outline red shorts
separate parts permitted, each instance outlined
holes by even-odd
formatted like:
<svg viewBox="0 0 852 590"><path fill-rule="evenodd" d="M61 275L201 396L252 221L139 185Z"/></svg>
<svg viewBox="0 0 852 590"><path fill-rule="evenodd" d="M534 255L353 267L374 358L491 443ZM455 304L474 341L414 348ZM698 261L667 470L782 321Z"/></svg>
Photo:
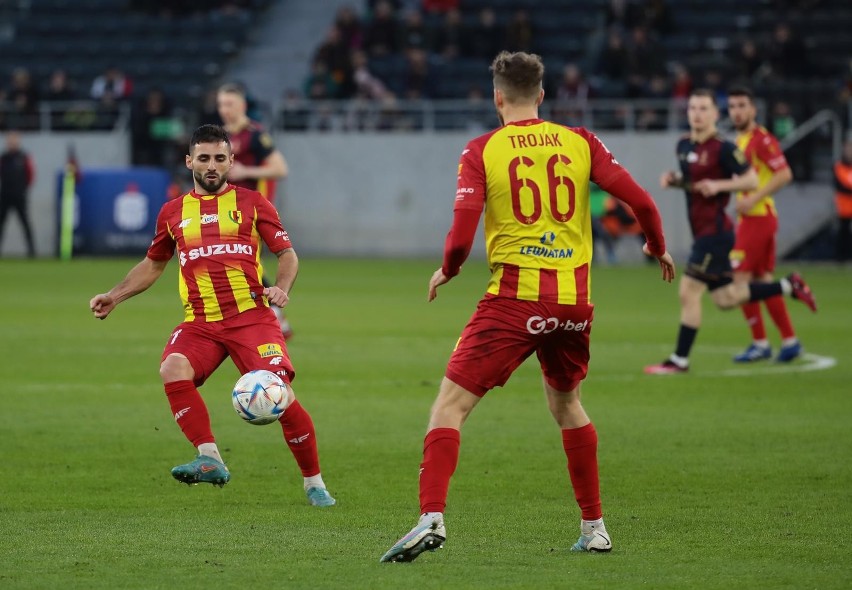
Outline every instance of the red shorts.
<svg viewBox="0 0 852 590"><path fill-rule="evenodd" d="M265 307L251 309L234 317L219 321L211 322L196 321L183 323L176 327L170 336L163 352L161 360L174 353L182 354L188 359L194 371L194 382L196 386L202 385L229 355L241 374L254 370L266 369L277 374L286 382L291 383L295 375L286 347L279 323L271 309Z"/></svg>
<svg viewBox="0 0 852 590"><path fill-rule="evenodd" d="M757 277L766 273L771 273L775 268L776 234L778 226L777 216L772 215L765 216L743 216L737 225L735 243L730 255L732 269L736 272L748 272Z"/></svg>
<svg viewBox="0 0 852 590"><path fill-rule="evenodd" d="M529 301L486 295L479 303L475 312L463 332L449 361L446 373L447 378L480 397L493 387L504 385L516 368L535 351L546 382L558 391L571 391L585 378L588 368L590 335L593 317L593 305L570 305Z"/></svg>

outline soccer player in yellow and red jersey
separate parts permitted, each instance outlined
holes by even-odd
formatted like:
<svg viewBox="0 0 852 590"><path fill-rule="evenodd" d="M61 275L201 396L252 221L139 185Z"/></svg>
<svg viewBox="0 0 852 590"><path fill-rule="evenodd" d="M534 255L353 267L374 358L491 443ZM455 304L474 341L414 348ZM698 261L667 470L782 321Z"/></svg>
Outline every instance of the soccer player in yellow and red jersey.
<svg viewBox="0 0 852 590"><path fill-rule="evenodd" d="M227 175L234 161L226 131L219 126L203 125L193 132L185 165L193 172L194 190L167 202L159 213L155 236L145 258L108 292L91 298L90 307L97 319L106 319L119 303L149 288L161 275L176 250L180 264L179 287L186 320L175 328L167 341L159 370L175 420L199 454L193 462L173 468L172 475L186 484L207 483L222 486L231 479L213 436L207 408L197 389L229 355L241 374L262 369L277 373L289 387L295 375L279 325L269 305L285 306L298 271L298 258L272 204L258 192L228 184ZM279 419L285 439L301 470L309 503L319 506L334 505L321 476L314 425L308 413L295 398ZM262 286L261 242L279 259L275 284L267 288Z"/></svg>
<svg viewBox="0 0 852 590"><path fill-rule="evenodd" d="M470 141L461 153L452 227L446 240L443 264L430 278L428 300L435 300L437 289L458 274L471 249L480 216L485 210L485 235L488 261L492 274L487 291L464 330L451 357L431 413L420 472L420 521L381 558L382 562L411 561L424 551L441 547L447 537L443 516L450 479L458 462L461 426L488 389L504 385L514 370L534 352L541 365L549 408L559 427L575 497L582 513L581 535L572 550L608 552L613 545L603 523L598 476L596 431L580 402L580 383L586 376L593 319L590 268L593 248L589 199L590 180L632 207L647 237L646 252L660 260L663 279L670 282L676 270L667 252L659 214L651 196L632 179L595 135L583 128L570 128L539 119L544 68L539 55L501 52L492 63L495 104L502 127Z"/></svg>
<svg viewBox="0 0 852 590"><path fill-rule="evenodd" d="M757 190L737 193L736 210L739 216L734 247L730 255L735 282L748 282L752 280L772 282L776 255L776 236L778 221L773 195L793 180L793 174L776 138L765 128L756 123L757 112L752 91L745 87L734 87L728 93L728 113L737 132L736 143L758 173L759 184ZM782 295L776 295L763 301L782 338L776 361L788 363L801 355L802 347L796 335ZM735 362L746 363L770 358L772 353L764 325L759 301L743 304L742 309L752 334L752 343L745 351L734 357Z"/></svg>
<svg viewBox="0 0 852 590"><path fill-rule="evenodd" d="M276 195L277 181L286 178L290 169L282 153L275 147L271 136L260 123L250 119L247 114L247 103L244 90L238 84L225 84L220 87L217 94L217 109L225 129L228 133L234 157L234 164L229 174L229 179L234 185L258 191L274 204ZM282 309L276 307L274 310L286 340L292 335L292 329ZM269 282L262 277L265 286L269 286Z"/></svg>

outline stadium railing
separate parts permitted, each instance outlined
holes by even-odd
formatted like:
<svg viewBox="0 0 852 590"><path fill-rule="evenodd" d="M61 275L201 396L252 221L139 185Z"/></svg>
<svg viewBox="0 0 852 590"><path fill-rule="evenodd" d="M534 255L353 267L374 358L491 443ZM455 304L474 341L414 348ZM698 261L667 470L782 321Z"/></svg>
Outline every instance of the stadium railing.
<svg viewBox="0 0 852 590"><path fill-rule="evenodd" d="M322 132L465 131L494 128L498 122L490 98L474 100L365 100L359 99L332 101L284 100L273 107L275 127L283 130ZM687 128L685 101L666 99L594 99L585 101L547 101L540 108L540 117L573 126L630 132L683 130ZM765 114L765 104L759 100L758 111Z"/></svg>
<svg viewBox="0 0 852 590"><path fill-rule="evenodd" d="M35 109L21 112L10 102L0 102L0 130L13 129L24 131L38 131L42 132L59 131L117 131L129 129L131 106L128 102L118 102L108 108L95 100L75 100L73 101L45 101L38 104Z"/></svg>

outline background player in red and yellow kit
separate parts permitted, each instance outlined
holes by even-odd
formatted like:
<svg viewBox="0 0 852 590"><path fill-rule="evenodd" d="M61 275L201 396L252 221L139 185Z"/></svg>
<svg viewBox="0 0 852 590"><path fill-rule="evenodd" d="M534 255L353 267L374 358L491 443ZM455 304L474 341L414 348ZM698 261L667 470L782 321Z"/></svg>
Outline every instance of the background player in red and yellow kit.
<svg viewBox="0 0 852 590"><path fill-rule="evenodd" d="M228 136L223 128L206 124L193 132L185 165L193 172L194 190L165 204L158 215L156 234L145 258L107 293L94 296L89 304L96 318L105 319L119 303L149 288L161 275L176 250L180 264L180 292L186 318L170 335L162 356L160 373L174 417L187 439L197 448L198 456L193 462L173 468L172 475L181 482L223 485L231 478L213 437L208 410L197 389L229 355L241 374L260 369L275 371L289 386L295 375L280 329L270 305L285 306L298 269L298 259L273 205L258 192L227 184L227 174L233 163ZM286 440L303 474L305 491L312 505L329 506L336 502L326 490L320 471L314 426L308 413L295 398L279 419ZM263 288L260 250L262 241L279 260L275 284Z"/></svg>
<svg viewBox="0 0 852 590"><path fill-rule="evenodd" d="M757 112L752 91L744 87L735 87L728 92L728 113L737 132L736 144L757 172L759 181L757 190L737 193L736 211L739 215L736 231L735 244L730 256L735 282L747 283L752 280L772 282L776 256L776 235L779 220L772 195L792 181L793 174L776 138L765 128L756 123ZM793 328L783 296L777 295L763 301L782 338L780 350L775 361L790 362L802 354L802 348ZM735 362L750 362L771 358L771 349L764 325L759 301L744 303L742 309L752 334L752 343L745 351L733 358Z"/></svg>
<svg viewBox="0 0 852 590"><path fill-rule="evenodd" d="M244 90L238 84L225 84L219 88L217 95L217 110L230 139L235 162L229 174L229 179L234 185L258 191L274 205L276 195L277 181L286 178L289 171L287 163L281 152L275 147L271 136L260 123L252 120L247 116L247 102ZM283 311L277 306L274 310L286 340L292 335L292 329ZM269 286L269 281L262 277L265 286Z"/></svg>
<svg viewBox="0 0 852 590"><path fill-rule="evenodd" d="M671 281L676 270L666 249L660 218L653 200L617 162L596 136L583 128L569 128L539 119L537 110L543 98L542 82L544 67L538 55L502 52L493 61L494 100L502 127L469 142L461 154L453 224L446 241L443 265L430 278L428 300L436 299L437 289L458 274L470 251L480 216L485 210L485 236L488 261L492 274L486 294L457 342L431 413L420 472L420 521L384 555L380 561L410 561L424 551L439 548L447 538L443 517L449 483L458 461L461 425L488 390L504 384L512 373L529 355L536 353L542 369L549 408L561 430L573 490L582 513L581 536L572 549L578 551L610 551L612 544L603 522L599 489L596 431L580 402L580 383L586 376L593 316L590 270L593 246L589 202L589 180L632 207L647 237L646 251L660 260L664 280Z"/></svg>
<svg viewBox="0 0 852 590"><path fill-rule="evenodd" d="M663 188L682 188L685 194L690 225L694 239L688 263L679 284L680 322L675 351L664 362L645 367L645 373L663 375L687 372L689 365L689 355L702 321L702 296L708 290L712 300L720 309L729 310L748 302L755 302L783 294L799 299L815 312L816 304L809 287L796 272L776 282L734 282L730 256L734 241L733 223L725 210L729 202L731 191L754 190L758 185L757 174L737 146L719 136L716 126L719 116L714 93L705 89L696 89L689 96L687 111L690 133L678 142L676 151L681 170L664 172L659 180Z"/></svg>

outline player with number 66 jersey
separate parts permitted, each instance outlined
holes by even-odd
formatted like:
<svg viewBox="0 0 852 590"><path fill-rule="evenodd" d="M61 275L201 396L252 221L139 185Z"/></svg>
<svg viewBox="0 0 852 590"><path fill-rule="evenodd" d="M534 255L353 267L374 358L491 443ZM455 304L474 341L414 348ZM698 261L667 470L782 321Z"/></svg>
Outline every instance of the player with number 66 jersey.
<svg viewBox="0 0 852 590"><path fill-rule="evenodd" d="M590 180L632 208L647 238L645 251L659 260L664 280L671 281L675 271L671 256L667 253L659 213L649 193L639 186L593 133L581 128L571 128L538 118L544 68L539 55L502 52L493 61L494 101L501 127L467 143L459 161L453 223L446 240L443 263L430 279L428 300L435 300L438 288L458 274L472 247L480 216L485 212L485 240L491 276L487 290L453 351L430 417L420 472L420 519L417 525L387 551L380 561L411 561L424 551L436 550L447 540L444 516L449 483L458 461L461 425L488 390L504 385L514 370L534 352L541 366L549 408L561 431L574 493L582 514L581 535L573 550L609 552L613 545L603 523L598 478L596 431L580 403L580 383L586 376L593 316L590 269L593 247L589 200Z"/></svg>

